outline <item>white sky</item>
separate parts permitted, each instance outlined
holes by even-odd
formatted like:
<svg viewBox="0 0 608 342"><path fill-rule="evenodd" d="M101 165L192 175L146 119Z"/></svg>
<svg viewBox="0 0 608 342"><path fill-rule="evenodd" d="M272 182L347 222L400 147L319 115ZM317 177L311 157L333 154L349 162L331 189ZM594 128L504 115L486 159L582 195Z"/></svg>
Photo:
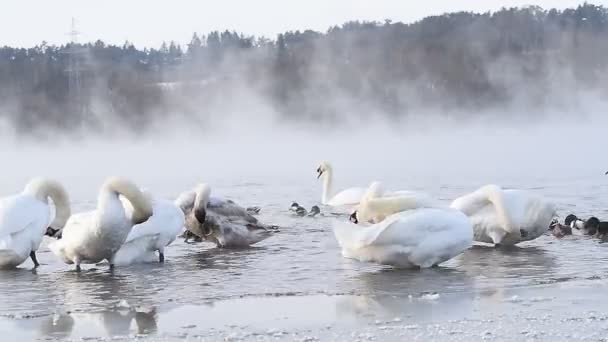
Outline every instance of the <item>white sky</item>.
<svg viewBox="0 0 608 342"><path fill-rule="evenodd" d="M158 47L162 41L174 40L183 44L188 42L194 32L205 33L214 30L234 30L248 34L261 35L274 38L280 31L309 29L324 31L331 26L351 20L378 20L391 19L395 21L412 22L429 15L461 10L486 11L507 7L533 4L548 8L559 8L574 7L585 1L570 0L360 0L162 0L6 0L0 11L0 46L33 46L44 40L58 45L69 40L67 33L70 29L72 17L76 18L77 29L83 33L80 39L85 42L101 39L109 43L121 44L128 39L138 47L149 46ZM594 4L608 6L608 0L590 0Z"/></svg>

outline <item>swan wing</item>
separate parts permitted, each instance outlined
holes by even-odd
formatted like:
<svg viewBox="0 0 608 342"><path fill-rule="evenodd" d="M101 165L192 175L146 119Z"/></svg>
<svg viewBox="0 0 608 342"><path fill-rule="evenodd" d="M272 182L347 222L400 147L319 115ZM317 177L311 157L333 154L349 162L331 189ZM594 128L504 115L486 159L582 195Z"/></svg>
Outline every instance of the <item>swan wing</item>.
<svg viewBox="0 0 608 342"><path fill-rule="evenodd" d="M143 238L158 237L164 237L165 241L170 239L171 243L180 232L184 225L184 214L173 202L162 199L155 199L153 202L153 215L146 221L140 224L133 226L125 242L126 243Z"/></svg>
<svg viewBox="0 0 608 342"><path fill-rule="evenodd" d="M522 240L528 240L533 239L545 233L548 229L552 219L556 216L556 209L554 204L546 200L542 197L531 192L523 190L505 190L505 204L515 226L526 232L526 236L522 236Z"/></svg>
<svg viewBox="0 0 608 342"><path fill-rule="evenodd" d="M0 249L9 248L14 241L11 240L14 234L28 232L30 241L34 246L33 250L37 249L38 246L43 237L50 222L50 211L47 205L28 195L17 195L15 196L7 197L0 200Z"/></svg>
<svg viewBox="0 0 608 342"><path fill-rule="evenodd" d="M93 234L91 233L94 228L95 220L97 216L97 213L94 209L93 211L83 212L71 215L62 231L62 235L61 239L51 242L48 246L51 251L54 254L66 263L71 264L74 262L74 258L79 250L83 250L87 248L87 243Z"/></svg>
<svg viewBox="0 0 608 342"><path fill-rule="evenodd" d="M247 222L241 218L235 217L222 216L210 211L204 225L207 231L212 231L214 237L222 247L246 247L261 241L269 237L274 233L279 230L275 227L268 226L258 222L254 223Z"/></svg>
<svg viewBox="0 0 608 342"><path fill-rule="evenodd" d="M67 245L70 244L76 246L82 241L86 239L89 235L97 215L97 212L95 210L91 211L83 212L72 215L68 220L62 232L62 238L56 242L61 242Z"/></svg>
<svg viewBox="0 0 608 342"><path fill-rule="evenodd" d="M429 267L447 260L461 253L472 244L473 234L471 225L466 216L459 211L448 209L427 208L401 212L390 216L380 223L361 228L351 224L344 224L337 227L334 231L345 255L354 256L363 261L374 261L403 266L416 265L422 267Z"/></svg>
<svg viewBox="0 0 608 342"><path fill-rule="evenodd" d="M330 200L329 199L328 205L334 206L351 205L357 205L366 192L367 189L363 188L349 188L342 191L337 194Z"/></svg>
<svg viewBox="0 0 608 342"><path fill-rule="evenodd" d="M249 223L257 223L257 219L249 213L248 213L246 209L238 205L230 200L226 200L212 197L207 205L207 209L221 216L230 217L234 220L243 220Z"/></svg>
<svg viewBox="0 0 608 342"><path fill-rule="evenodd" d="M125 266L135 263L154 262L159 260L155 253L155 247L160 234L148 234L124 243L114 256L114 264L120 266Z"/></svg>

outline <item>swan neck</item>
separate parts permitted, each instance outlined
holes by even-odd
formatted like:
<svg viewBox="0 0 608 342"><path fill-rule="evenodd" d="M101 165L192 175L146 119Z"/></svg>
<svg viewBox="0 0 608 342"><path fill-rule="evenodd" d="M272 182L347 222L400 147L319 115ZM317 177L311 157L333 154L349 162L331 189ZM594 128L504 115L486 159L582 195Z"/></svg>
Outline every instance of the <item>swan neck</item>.
<svg viewBox="0 0 608 342"><path fill-rule="evenodd" d="M363 221L368 221L373 220L373 223L377 223L387 217L396 213L404 211L417 209L420 208L420 204L417 200L415 196L402 196L398 197L370 198L364 199L360 206L359 219Z"/></svg>
<svg viewBox="0 0 608 342"><path fill-rule="evenodd" d="M327 205L332 195L333 175L333 173L331 169L329 169L325 171L323 178L323 182L322 203Z"/></svg>
<svg viewBox="0 0 608 342"><path fill-rule="evenodd" d="M193 208L194 210L201 209L205 209L207 206L210 200L210 194L211 190L209 186L208 186L204 184L203 185L199 185L195 190L195 194Z"/></svg>
<svg viewBox="0 0 608 342"><path fill-rule="evenodd" d="M174 204L180 208L184 213L186 213L191 209L193 208L195 200L195 192L193 191L188 191L181 194L180 194L174 202Z"/></svg>
<svg viewBox="0 0 608 342"><path fill-rule="evenodd" d="M511 220L506 208L504 198L504 194L503 190L499 188L494 186L484 187L486 198L489 202L493 204L499 219L505 229L510 231L514 228L512 224Z"/></svg>
<svg viewBox="0 0 608 342"><path fill-rule="evenodd" d="M113 193L116 195L122 195L130 202L133 208L133 213L132 220L135 225L146 221L153 214L152 203L143 193L140 189L132 183L122 179L114 178L106 182L102 188L102 193ZM106 202L99 200L98 209L103 210Z"/></svg>
<svg viewBox="0 0 608 342"><path fill-rule="evenodd" d="M49 226L54 229L62 229L71 215L71 211L69 197L64 187L59 183L55 181L38 179L31 182L26 186L25 192L30 194L41 201L48 204L48 198L52 200L55 207L55 215L54 219Z"/></svg>

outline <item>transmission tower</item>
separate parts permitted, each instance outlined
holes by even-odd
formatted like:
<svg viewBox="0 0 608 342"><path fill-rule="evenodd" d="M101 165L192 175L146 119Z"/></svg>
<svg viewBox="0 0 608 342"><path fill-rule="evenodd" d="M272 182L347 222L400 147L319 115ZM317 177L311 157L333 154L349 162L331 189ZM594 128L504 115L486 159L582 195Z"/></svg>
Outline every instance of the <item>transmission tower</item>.
<svg viewBox="0 0 608 342"><path fill-rule="evenodd" d="M68 68L65 70L68 75L68 88L69 100L76 113L83 115L87 112L87 106L84 100L83 94L81 74L84 69L83 61L87 53L87 49L81 46L78 42L78 38L81 33L76 28L75 18L72 18L71 29L68 33L70 37L70 43L68 48L63 52L68 54Z"/></svg>

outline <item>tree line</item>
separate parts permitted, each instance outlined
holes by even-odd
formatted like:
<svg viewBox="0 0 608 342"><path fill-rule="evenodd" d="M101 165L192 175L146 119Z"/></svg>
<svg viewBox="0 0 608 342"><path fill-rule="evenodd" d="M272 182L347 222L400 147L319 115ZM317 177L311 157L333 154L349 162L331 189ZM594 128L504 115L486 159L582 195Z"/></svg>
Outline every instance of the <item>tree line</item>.
<svg viewBox="0 0 608 342"><path fill-rule="evenodd" d="M32 48L0 47L0 116L21 134L50 129L78 130L108 130L116 123L133 130L144 130L153 122L174 116L204 118L208 115L221 115L223 105L235 105L244 94L258 98L287 120L333 120L345 115L401 117L422 114L426 110L473 112L489 108L517 105L527 108L539 108L555 102L576 107L582 93L593 93L602 98L608 89L608 9L586 3L575 8L560 10L536 7L510 8L484 13L460 12L428 17L410 24L398 22L351 22L329 28L327 32L293 31L280 34L274 39L250 36L230 31L194 34L189 44L164 43L160 48L138 49L128 42L120 46L99 41L81 44L50 45L44 42Z"/></svg>

